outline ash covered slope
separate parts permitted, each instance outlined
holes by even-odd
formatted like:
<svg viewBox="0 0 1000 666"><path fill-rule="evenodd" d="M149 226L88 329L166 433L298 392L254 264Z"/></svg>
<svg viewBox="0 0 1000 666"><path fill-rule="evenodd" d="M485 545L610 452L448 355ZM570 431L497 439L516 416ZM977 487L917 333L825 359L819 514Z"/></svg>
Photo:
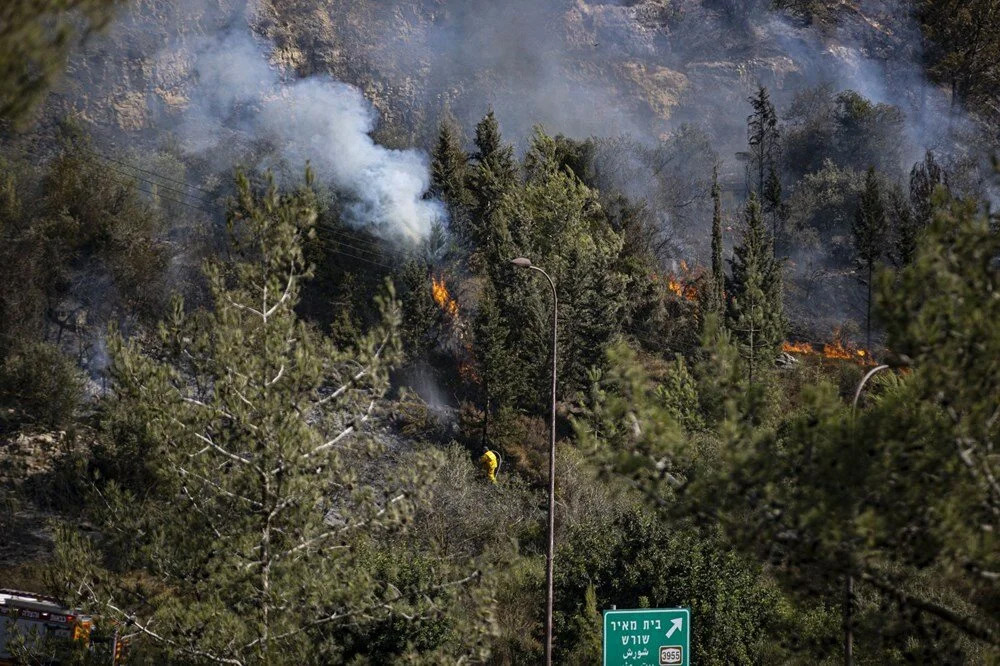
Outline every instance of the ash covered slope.
<svg viewBox="0 0 1000 666"><path fill-rule="evenodd" d="M525 137L535 122L573 136L631 134L655 139L685 121L698 122L711 134L736 146L744 137L745 97L759 83L777 91L778 100L809 84L828 80L838 87L856 89L874 99L900 104L918 124L927 115L928 92L918 64L919 34L905 3L867 3L864 12L849 3L836 3L823 22L806 23L754 3L684 0L643 0L636 2L532 1L405 0L391 3L337 0L262 0L254 5L223 0L137 0L106 34L77 55L51 108L58 113L73 110L106 129L134 133L163 131L190 104L196 67L192 49L249 26L272 47L271 60L300 76L324 74L359 87L380 112L386 141L427 145L441 112L447 109L468 127L492 104L510 136Z"/></svg>

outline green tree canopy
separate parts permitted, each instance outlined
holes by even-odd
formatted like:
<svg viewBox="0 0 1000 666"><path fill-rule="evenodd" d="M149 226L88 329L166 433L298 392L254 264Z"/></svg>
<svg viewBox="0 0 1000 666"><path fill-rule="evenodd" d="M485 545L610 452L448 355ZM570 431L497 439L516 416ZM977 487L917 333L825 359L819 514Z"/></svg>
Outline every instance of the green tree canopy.
<svg viewBox="0 0 1000 666"><path fill-rule="evenodd" d="M387 371L398 355L396 303L383 300L383 320L370 332L339 348L295 315L301 282L311 274L301 249L316 220L316 199L309 188L281 195L271 182L259 195L242 176L229 223L236 261L212 263L207 271L214 309L185 312L179 299L161 328L156 351L112 335L114 398L119 408L139 416L149 448L142 453L151 481L142 489L103 484L100 516L105 538L96 543L70 529L65 532L60 552L67 587L84 605L105 617L128 621L135 631L137 649L169 661L242 664L335 662L346 660L352 648L346 632L382 623L378 645L393 644L386 632L397 615L420 619L406 624L406 632L441 620L441 601L458 583L440 578L449 567L379 556L378 540L390 534L400 537L420 491L410 475L377 485L360 482L351 463L367 448L358 433L374 413L388 382ZM426 635L438 637L422 648L433 653L448 636L440 627ZM405 638L394 649L404 652L418 647Z"/></svg>

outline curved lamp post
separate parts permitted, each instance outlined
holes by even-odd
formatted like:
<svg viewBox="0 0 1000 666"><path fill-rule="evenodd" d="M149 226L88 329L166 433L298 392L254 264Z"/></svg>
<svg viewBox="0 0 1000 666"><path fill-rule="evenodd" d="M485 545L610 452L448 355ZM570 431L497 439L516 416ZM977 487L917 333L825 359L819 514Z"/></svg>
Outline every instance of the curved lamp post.
<svg viewBox="0 0 1000 666"><path fill-rule="evenodd" d="M550 431L548 511L548 534L546 580L547 589L545 623L545 666L552 666L553 604L554 595L553 578L555 487L555 464L557 353L557 294L554 280L542 269L533 265L529 259L521 257L513 259L511 263L520 268L531 269L544 275L551 287L553 304L552 325L552 369Z"/></svg>

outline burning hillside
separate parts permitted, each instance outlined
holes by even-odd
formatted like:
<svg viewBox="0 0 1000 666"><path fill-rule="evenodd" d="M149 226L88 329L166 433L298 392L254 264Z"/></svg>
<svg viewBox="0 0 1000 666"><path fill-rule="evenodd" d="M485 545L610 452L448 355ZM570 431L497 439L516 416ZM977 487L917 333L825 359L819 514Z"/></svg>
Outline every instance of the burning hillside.
<svg viewBox="0 0 1000 666"><path fill-rule="evenodd" d="M457 301L451 296L447 287L443 276L437 277L432 276L432 296L435 302L441 310L453 319L457 319L459 314L459 307Z"/></svg>
<svg viewBox="0 0 1000 666"><path fill-rule="evenodd" d="M670 272L665 274L655 273L650 276L654 282L663 282L667 289L677 297L692 302L697 301L699 295L698 282L704 272L701 267L689 268L687 263L682 260L679 264L679 270Z"/></svg>
<svg viewBox="0 0 1000 666"><path fill-rule="evenodd" d="M844 340L840 329L834 331L832 341L826 343L818 344L806 341L786 341L782 343L782 351L790 354L821 357L825 359L850 361L862 365L874 365L875 363L870 352L866 349L854 346L848 341Z"/></svg>

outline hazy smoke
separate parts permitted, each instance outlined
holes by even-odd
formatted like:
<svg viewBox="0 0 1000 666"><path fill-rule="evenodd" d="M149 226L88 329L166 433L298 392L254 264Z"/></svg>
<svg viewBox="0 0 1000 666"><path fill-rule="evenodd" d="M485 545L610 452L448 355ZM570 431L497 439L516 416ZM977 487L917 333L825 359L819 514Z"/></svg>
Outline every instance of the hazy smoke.
<svg viewBox="0 0 1000 666"><path fill-rule="evenodd" d="M423 238L445 213L440 202L424 198L430 184L428 156L416 150L392 150L376 144L370 135L377 123L377 113L357 88L323 76L296 80L285 76L279 67L268 64L262 48L246 33L237 32L204 43L193 55L196 83L190 95L191 102L177 130L184 149L195 153L230 157L235 150L264 142L273 149L270 155L276 168L301 169L310 160L318 178L332 185L344 198L344 210L349 222L370 227L386 237Z"/></svg>

